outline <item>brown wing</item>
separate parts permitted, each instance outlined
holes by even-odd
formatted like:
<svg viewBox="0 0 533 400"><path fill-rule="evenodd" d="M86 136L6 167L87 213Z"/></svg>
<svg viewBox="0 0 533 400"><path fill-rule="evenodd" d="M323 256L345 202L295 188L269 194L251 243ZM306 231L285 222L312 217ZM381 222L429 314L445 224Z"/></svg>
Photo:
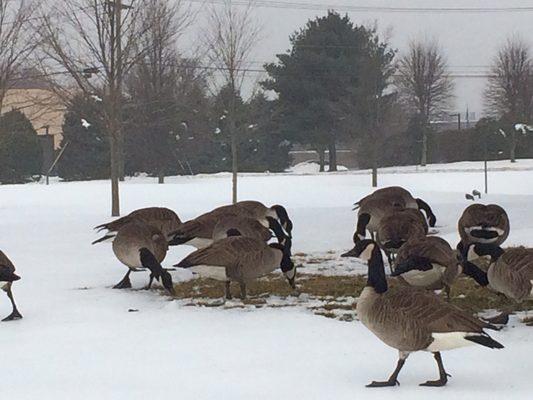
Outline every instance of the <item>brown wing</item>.
<svg viewBox="0 0 533 400"><path fill-rule="evenodd" d="M492 288L519 302L524 300L530 296L532 290L533 270L533 250L521 247L507 250L494 265L489 268L489 281Z"/></svg>
<svg viewBox="0 0 533 400"><path fill-rule="evenodd" d="M174 226L174 230L181 222L181 221L176 213L168 208L154 207L149 207L136 210L125 216L114 221L100 225L96 229L106 229L111 232L115 232L127 224L135 220L139 220L157 227L160 229L169 224Z"/></svg>
<svg viewBox="0 0 533 400"><path fill-rule="evenodd" d="M397 257L398 263L405 261L415 256L426 258L435 263L445 266L449 266L457 263L457 261L453 250L447 241L439 237L433 236L421 237L411 240L402 246L398 252Z"/></svg>
<svg viewBox="0 0 533 400"><path fill-rule="evenodd" d="M188 268L197 265L205 265L227 267L254 264L260 262L264 253L267 249L267 245L262 240L246 237L229 237L215 242L211 245L205 248L196 251L192 253L176 265L181 268Z"/></svg>
<svg viewBox="0 0 533 400"><path fill-rule="evenodd" d="M458 308L442 300L432 293L407 287L397 287L382 297L382 301L387 303L387 307L398 314L397 318L409 321L417 321L416 323L431 333L462 332L474 332L479 333L488 325Z"/></svg>

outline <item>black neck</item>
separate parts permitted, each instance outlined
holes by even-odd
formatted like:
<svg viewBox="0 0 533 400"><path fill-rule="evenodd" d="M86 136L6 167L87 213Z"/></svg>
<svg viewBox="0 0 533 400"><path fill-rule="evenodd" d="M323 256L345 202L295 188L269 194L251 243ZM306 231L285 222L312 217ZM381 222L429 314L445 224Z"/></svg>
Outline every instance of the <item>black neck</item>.
<svg viewBox="0 0 533 400"><path fill-rule="evenodd" d="M491 257L491 261L494 262L500 258L504 253L504 251L500 246L493 244L489 244L481 243L475 245L475 252L480 256L487 256L487 255Z"/></svg>
<svg viewBox="0 0 533 400"><path fill-rule="evenodd" d="M479 285L484 286L488 286L489 283L487 274L482 270L474 264L468 261L464 261L466 262L463 262L463 272L467 275L474 279Z"/></svg>
<svg viewBox="0 0 533 400"><path fill-rule="evenodd" d="M357 223L356 234L361 236L364 237L366 236L366 229L368 224L370 220L370 215L366 213L362 213L364 214L359 215Z"/></svg>
<svg viewBox="0 0 533 400"><path fill-rule="evenodd" d="M388 286L386 277L385 273L385 269L381 252L378 246L374 244L374 248L372 252L371 257L368 262L368 275L367 286L373 287L375 291L380 294L385 292L388 290Z"/></svg>

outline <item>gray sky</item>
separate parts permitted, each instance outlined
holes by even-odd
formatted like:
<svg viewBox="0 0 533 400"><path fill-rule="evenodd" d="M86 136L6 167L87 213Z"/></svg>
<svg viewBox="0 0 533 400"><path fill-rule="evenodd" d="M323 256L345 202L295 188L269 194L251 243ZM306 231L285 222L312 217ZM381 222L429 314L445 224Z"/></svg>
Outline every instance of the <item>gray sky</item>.
<svg viewBox="0 0 533 400"><path fill-rule="evenodd" d="M405 50L410 40L422 37L436 38L446 53L452 73L484 72L498 49L510 35L518 35L528 42L533 35L533 12L461 12L447 13L381 12L347 12L355 24L371 24L377 21L380 31L390 31L392 46L401 51ZM533 7L533 0L346 0L291 0L291 3L319 4L323 10L286 9L259 7L255 12L257 20L264 26L263 37L252 57L257 63L252 66L260 68L262 62L275 60L275 54L283 52L289 48L289 35L317 15L324 15L328 8L335 9L335 5L353 6L436 7L486 8L491 7ZM483 105L482 93L486 82L486 78L455 78L456 109L465 112L467 105L472 112L482 113ZM201 16L185 37L186 45L194 46L204 20ZM258 79L258 74L253 74L250 79ZM250 80L247 85L248 91L251 86ZM278 0L285 2L290 0Z"/></svg>

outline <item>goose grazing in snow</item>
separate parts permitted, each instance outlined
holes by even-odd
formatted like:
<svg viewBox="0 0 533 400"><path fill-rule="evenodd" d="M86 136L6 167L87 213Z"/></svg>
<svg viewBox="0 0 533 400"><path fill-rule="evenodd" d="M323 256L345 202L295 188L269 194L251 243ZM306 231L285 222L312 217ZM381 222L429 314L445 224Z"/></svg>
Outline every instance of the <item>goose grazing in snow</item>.
<svg viewBox="0 0 533 400"><path fill-rule="evenodd" d="M154 279L160 280L165 288L172 294L174 293L172 278L168 271L160 265L166 256L168 248L167 240L160 230L150 225L138 220L133 221L121 227L118 231L112 245L115 256L125 265L129 268L125 276L114 288L118 289L131 288L131 282L129 276L132 271L137 271L147 268L150 272L150 278L149 283L146 289L149 289Z"/></svg>
<svg viewBox="0 0 533 400"><path fill-rule="evenodd" d="M241 299L246 298L246 283L268 274L280 267L291 287L295 289L296 268L291 259L291 239L287 238L283 245L278 243L267 244L263 240L249 237L232 236L217 241L205 248L193 252L174 267L191 269L202 277L225 281L225 294L227 299L231 299L230 282L235 281L240 284Z"/></svg>
<svg viewBox="0 0 533 400"><path fill-rule="evenodd" d="M415 209L405 209L400 211L396 211L382 218L378 226L376 233L376 241L379 246L386 254L392 270L394 260L396 254L405 243L416 238L425 237L428 233L428 226L424 217L420 211Z"/></svg>
<svg viewBox="0 0 533 400"><path fill-rule="evenodd" d="M253 218L233 215L228 215L221 218L218 222L213 231L213 240L216 241L231 236L242 236L256 238L267 242L273 237L272 233L273 231L279 243L283 244L287 237L281 226L277 220L271 217L266 218L269 224L270 229L262 225L260 222Z"/></svg>
<svg viewBox="0 0 533 400"><path fill-rule="evenodd" d="M178 215L173 211L167 208L155 207L149 207L136 210L123 217L110 222L99 225L94 228L99 232L105 230L107 231L103 237L94 241L92 244L94 244L110 240L116 236L116 232L122 227L135 220L149 224L159 230L168 238L171 232L175 231L182 223Z"/></svg>
<svg viewBox="0 0 533 400"><path fill-rule="evenodd" d="M462 272L462 268L456 254L447 241L439 237L433 236L427 236L414 239L409 241L400 248L396 257L394 270L391 275L396 277L410 286L421 288L428 290L437 290L444 289L449 300L450 296L450 287Z"/></svg>
<svg viewBox="0 0 533 400"><path fill-rule="evenodd" d="M15 274L15 268L13 264L7 256L0 250L0 289L6 292L11 302L12 306L12 313L7 317L2 320L5 321L10 321L19 319L23 318L18 310L16 305L14 299L12 291L12 286L13 282L18 280L21 278Z"/></svg>
<svg viewBox="0 0 533 400"><path fill-rule="evenodd" d="M199 249L208 246L213 243L213 235L216 225L220 222L222 218L229 218L246 217L255 219L265 227L271 229L275 232L277 227L273 225L272 219L276 219L290 237L293 226L292 222L288 216L286 209L282 206L276 205L269 208L257 201L243 201L235 204L219 207L194 219L188 221L179 226L171 235L169 243L172 246L185 244L193 246Z"/></svg>
<svg viewBox="0 0 533 400"><path fill-rule="evenodd" d="M365 203L371 199L382 199L380 200L396 208L406 208L424 211L428 223L430 227L434 227L436 223L436 218L430 206L423 200L419 198L415 198L409 191L402 187L395 186L379 189L355 203L355 209L365 206Z"/></svg>
<svg viewBox="0 0 533 400"><path fill-rule="evenodd" d="M474 278L477 282L483 286L489 285L492 289L519 303L533 297L533 249L528 249L523 247L513 248L505 250L494 244L475 243L469 245L467 249L467 258L465 261L465 274ZM490 257L489 267L487 272L483 271L472 262L481 257Z"/></svg>
<svg viewBox="0 0 533 400"><path fill-rule="evenodd" d="M439 379L425 382L420 386L443 386L447 383L449 375L445 371L441 356L441 351L477 344L487 347L499 349L504 347L491 338L483 329L496 329L495 327L469 315L458 308L442 300L434 294L406 286L400 286L392 289L388 288L381 251L373 240L364 240L356 243L355 248L342 256L351 257L358 257L368 262L368 281L357 302L357 312L361 322L383 342L399 351L399 358L396 368L387 381L373 381L366 387L382 387L399 385L398 376L406 360L411 353L419 351L432 352L438 366Z"/></svg>

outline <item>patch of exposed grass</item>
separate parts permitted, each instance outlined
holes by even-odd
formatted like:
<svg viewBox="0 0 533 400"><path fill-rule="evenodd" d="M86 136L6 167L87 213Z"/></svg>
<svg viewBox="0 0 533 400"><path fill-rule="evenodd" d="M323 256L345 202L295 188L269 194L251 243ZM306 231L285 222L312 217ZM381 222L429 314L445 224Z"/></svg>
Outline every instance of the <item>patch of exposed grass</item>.
<svg viewBox="0 0 533 400"><path fill-rule="evenodd" d="M175 285L176 297L174 298L192 300L185 305L195 306L237 308L257 307L255 308L269 307L273 308L303 306L318 315L343 321L353 321L356 317L356 305L353 299L358 297L366 283L366 276L361 275L349 276L327 276L316 274L307 274L298 276L297 283L297 291L291 288L284 277L280 275L273 275L251 282L247 287L247 299L242 302L227 304L224 300L224 283L208 279L199 279L186 282ZM478 313L489 309L502 310L512 309L517 311L526 310L533 310L533 301L528 301L518 305L512 301L486 288L480 287L470 278L460 278L452 289L452 298L451 303L472 313ZM240 293L238 284L232 284L232 292L234 297L238 297ZM391 278L390 283L391 287L396 286L396 280ZM533 317L524 323L533 324ZM270 302L274 298L278 298L275 302Z"/></svg>

